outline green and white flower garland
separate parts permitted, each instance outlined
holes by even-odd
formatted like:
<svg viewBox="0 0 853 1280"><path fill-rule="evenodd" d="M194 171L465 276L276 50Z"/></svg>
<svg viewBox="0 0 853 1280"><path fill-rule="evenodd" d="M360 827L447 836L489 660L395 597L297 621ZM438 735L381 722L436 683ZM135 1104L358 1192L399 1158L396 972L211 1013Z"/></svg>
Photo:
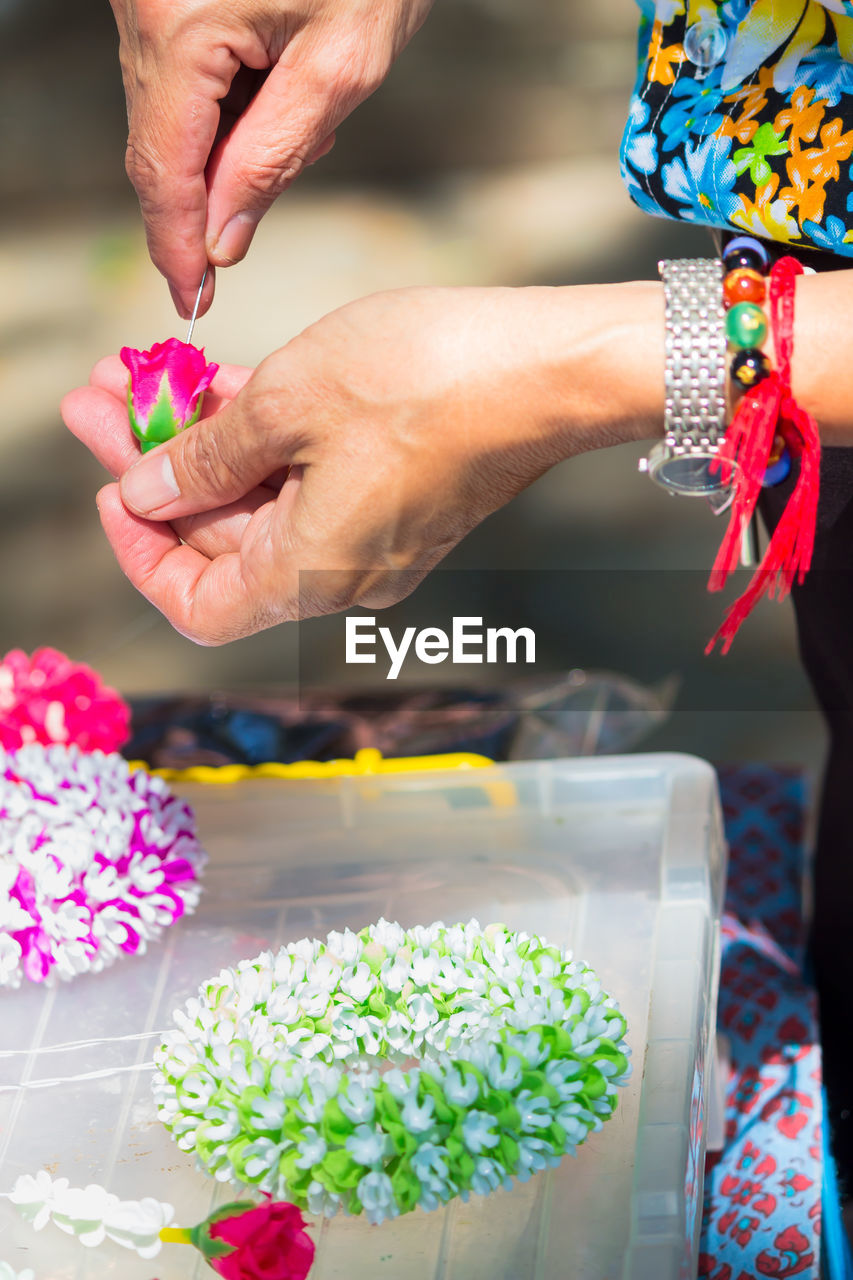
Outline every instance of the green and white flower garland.
<svg viewBox="0 0 853 1280"><path fill-rule="evenodd" d="M540 938L493 925L482 931L476 921L449 928L440 923L408 930L383 920L359 933L331 932L325 942L306 939L224 970L174 1015L177 1026L157 1052L153 1089L161 1118L179 1144L218 1180L249 1186L325 1214L364 1212L373 1224L421 1206L428 1210L472 1191L482 1195L558 1163L611 1115L630 1072L623 1016L590 969ZM399 1067L414 1058L419 1064L406 1072ZM380 1073L379 1060L397 1065Z"/></svg>

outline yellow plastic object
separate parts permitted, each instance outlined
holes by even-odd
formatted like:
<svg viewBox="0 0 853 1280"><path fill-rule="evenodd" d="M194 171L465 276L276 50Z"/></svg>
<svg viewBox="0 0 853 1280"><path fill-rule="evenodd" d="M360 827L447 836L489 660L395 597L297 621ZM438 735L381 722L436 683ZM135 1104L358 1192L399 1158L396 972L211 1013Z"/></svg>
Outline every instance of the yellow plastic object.
<svg viewBox="0 0 853 1280"><path fill-rule="evenodd" d="M256 765L231 764L219 766L198 765L183 769L151 768L143 761L130 762L130 768L143 768L169 782L229 785L249 779L264 778L299 780L315 780L463 769L479 769L491 766L494 762L486 756L464 752L422 756L386 758L376 748L366 748L357 752L353 759L339 759L322 762L302 761L287 764L272 762ZM517 802L515 786L504 781L494 781L483 786L493 807L512 808Z"/></svg>
<svg viewBox="0 0 853 1280"><path fill-rule="evenodd" d="M378 749L366 748L357 752L353 759L337 759L323 762L311 761L300 761L288 764L272 762L255 765L231 764L216 766L199 765L183 769L151 768L143 761L130 761L130 768L144 768L150 773L169 781L196 782L219 785L231 784L248 779L266 777L305 780L467 768L481 768L494 764L489 758L475 753L450 753L438 755L392 758L384 758Z"/></svg>

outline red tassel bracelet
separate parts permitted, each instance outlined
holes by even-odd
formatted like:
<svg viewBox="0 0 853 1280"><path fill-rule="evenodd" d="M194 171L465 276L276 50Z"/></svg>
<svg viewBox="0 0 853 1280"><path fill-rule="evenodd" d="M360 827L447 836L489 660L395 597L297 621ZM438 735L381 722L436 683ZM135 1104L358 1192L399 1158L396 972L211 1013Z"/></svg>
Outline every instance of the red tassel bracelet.
<svg viewBox="0 0 853 1280"><path fill-rule="evenodd" d="M718 592L738 563L742 537L754 513L776 438L780 435L792 458L800 464L796 485L763 556L745 592L728 609L722 624L705 648L709 654L719 640L726 654L742 622L763 594L783 600L795 582L802 583L812 561L819 490L820 442L816 421L794 399L790 386L793 337L795 279L804 269L793 257L784 257L775 264L770 274L769 298L771 323L777 368L741 398L717 455L723 480L733 475L734 496L729 524L712 569L707 589Z"/></svg>

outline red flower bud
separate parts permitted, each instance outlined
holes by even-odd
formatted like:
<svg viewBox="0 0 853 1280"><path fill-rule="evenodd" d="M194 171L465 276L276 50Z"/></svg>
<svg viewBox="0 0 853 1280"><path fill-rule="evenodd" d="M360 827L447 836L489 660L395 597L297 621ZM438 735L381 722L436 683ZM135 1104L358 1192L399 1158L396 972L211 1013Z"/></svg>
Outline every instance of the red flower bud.
<svg viewBox="0 0 853 1280"><path fill-rule="evenodd" d="M200 415L204 391L208 388L219 366L207 363L203 350L173 338L163 343L154 344L150 351L122 348L119 356L130 372L128 404L131 427L141 442L143 452L168 439L196 421Z"/></svg>
<svg viewBox="0 0 853 1280"><path fill-rule="evenodd" d="M191 1241L203 1254L211 1267L226 1280L305 1280L313 1261L315 1246L305 1230L304 1218L296 1206L286 1202L273 1202L269 1196L261 1205L248 1206L244 1203L234 1203L221 1207L190 1232Z"/></svg>

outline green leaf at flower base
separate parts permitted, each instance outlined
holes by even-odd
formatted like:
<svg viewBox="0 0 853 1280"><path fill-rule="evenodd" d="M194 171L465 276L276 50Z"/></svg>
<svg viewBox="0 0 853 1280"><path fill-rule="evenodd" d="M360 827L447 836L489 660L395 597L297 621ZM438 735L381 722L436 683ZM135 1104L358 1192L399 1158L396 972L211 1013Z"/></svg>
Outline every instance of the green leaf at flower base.
<svg viewBox="0 0 853 1280"><path fill-rule="evenodd" d="M388 1170L391 1180L394 1195L402 1213L410 1212L419 1204L421 1195L421 1184L407 1161L402 1161L397 1168L392 1172Z"/></svg>
<svg viewBox="0 0 853 1280"><path fill-rule="evenodd" d="M544 1046L549 1048L549 1060L578 1058L574 1052L570 1034L560 1026L537 1026L531 1029L539 1033Z"/></svg>
<svg viewBox="0 0 853 1280"><path fill-rule="evenodd" d="M501 1133L498 1144L490 1153L492 1158L502 1164L508 1173L516 1167L519 1157L519 1146L515 1139L506 1133Z"/></svg>
<svg viewBox="0 0 853 1280"><path fill-rule="evenodd" d="M538 1131L538 1136L549 1142L556 1153L561 1154L565 1152L567 1144L567 1134L561 1125L557 1121L553 1121L550 1125L545 1128Z"/></svg>
<svg viewBox="0 0 853 1280"><path fill-rule="evenodd" d="M298 1167L296 1162L300 1157L300 1149L294 1148L285 1152L280 1158L278 1164L278 1171L286 1184L289 1197L300 1204L304 1204L307 1189L314 1177L312 1168L306 1168Z"/></svg>
<svg viewBox="0 0 853 1280"><path fill-rule="evenodd" d="M282 1127L282 1135L290 1141L298 1144L302 1139L306 1123L299 1110L297 1101L293 1099L285 1099L285 1114Z"/></svg>
<svg viewBox="0 0 853 1280"><path fill-rule="evenodd" d="M382 996L380 992L374 991L368 999L367 1006L370 1012L383 1020L387 1020L391 1013L391 1009Z"/></svg>
<svg viewBox="0 0 853 1280"><path fill-rule="evenodd" d="M135 433L142 443L142 451L145 452L159 444L174 437L180 428L176 419L167 379L164 378L157 400L150 412L144 428L138 424L134 409L132 391L128 389L128 399L130 420Z"/></svg>
<svg viewBox="0 0 853 1280"><path fill-rule="evenodd" d="M591 1099L597 1099L606 1093L607 1082L604 1076L598 1069L593 1066L589 1066L587 1076L584 1085L583 1092Z"/></svg>
<svg viewBox="0 0 853 1280"><path fill-rule="evenodd" d="M212 1167L216 1151L222 1144L221 1137L215 1136L217 1126L212 1126L208 1124L202 1124L196 1132L195 1149L201 1161L208 1167Z"/></svg>
<svg viewBox="0 0 853 1280"><path fill-rule="evenodd" d="M254 1105L256 1101L267 1097L267 1091L262 1087L253 1085L246 1088L241 1094L237 1103L237 1111L244 1129L251 1131L257 1129L266 1135L277 1134L282 1130L280 1124L273 1129L262 1128L254 1112ZM282 1123L284 1118L284 1109L282 1109Z"/></svg>
<svg viewBox="0 0 853 1280"><path fill-rule="evenodd" d="M202 1254L207 1261L228 1256L234 1252L233 1246L221 1239L215 1239L210 1236L210 1228L215 1222L241 1215L254 1206L246 1202L232 1202L217 1209L202 1222L190 1229L189 1233L191 1242Z"/></svg>
<svg viewBox="0 0 853 1280"><path fill-rule="evenodd" d="M248 1185L254 1184L263 1176L263 1172L258 1174L256 1178L251 1178L246 1171L243 1152L252 1145L253 1138L246 1134L242 1134L227 1144L228 1158L240 1180Z"/></svg>
<svg viewBox="0 0 853 1280"><path fill-rule="evenodd" d="M521 1120L520 1114L517 1108L511 1101L507 1101L505 1105L494 1115L497 1123L500 1128L516 1131L520 1130Z"/></svg>
<svg viewBox="0 0 853 1280"><path fill-rule="evenodd" d="M387 951L385 947L374 941L368 941L365 946L361 957L367 964L371 972L374 976L378 975L387 956Z"/></svg>
<svg viewBox="0 0 853 1280"><path fill-rule="evenodd" d="M458 1060L456 1065L465 1082L470 1078L474 1078L477 1082L480 1097L489 1093L489 1088L488 1083L482 1071L472 1063L465 1060Z"/></svg>
<svg viewBox="0 0 853 1280"><path fill-rule="evenodd" d="M418 1145L417 1139L409 1130L402 1120L390 1120L386 1118L382 1125L388 1136L395 1153L400 1156L413 1154Z"/></svg>
<svg viewBox="0 0 853 1280"><path fill-rule="evenodd" d="M434 1102L434 1113L436 1121L440 1124L452 1124L455 1120L455 1110L448 1102L441 1086L432 1076L425 1072L421 1072L419 1080L419 1087L418 1096L422 1103L428 1095Z"/></svg>
<svg viewBox="0 0 853 1280"><path fill-rule="evenodd" d="M339 1191L345 1188L353 1188L360 1182L367 1172L363 1166L356 1162L348 1151L341 1148L327 1154L316 1168L315 1176L331 1190Z"/></svg>
<svg viewBox="0 0 853 1280"><path fill-rule="evenodd" d="M469 1190L476 1168L474 1158L468 1150L458 1132L452 1132L447 1138L445 1143L450 1160L450 1168L453 1181L462 1189Z"/></svg>
<svg viewBox="0 0 853 1280"><path fill-rule="evenodd" d="M327 1142L342 1146L348 1137L352 1135L355 1129L355 1124L343 1112L338 1102L337 1098L333 1097L326 1103L320 1128L321 1134Z"/></svg>

